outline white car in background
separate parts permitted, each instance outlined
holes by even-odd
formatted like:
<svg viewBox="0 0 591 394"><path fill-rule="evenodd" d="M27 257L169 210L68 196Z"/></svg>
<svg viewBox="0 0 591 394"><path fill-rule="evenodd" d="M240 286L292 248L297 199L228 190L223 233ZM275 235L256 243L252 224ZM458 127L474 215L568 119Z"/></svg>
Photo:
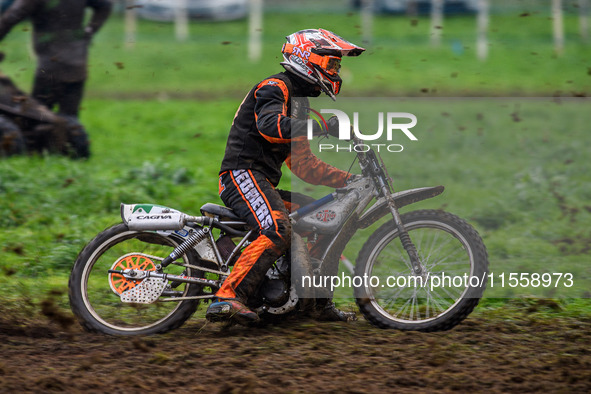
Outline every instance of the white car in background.
<svg viewBox="0 0 591 394"><path fill-rule="evenodd" d="M390 14L404 14L408 12L413 12L419 15L425 15L430 13L432 2L431 0L374 0L372 4L375 12ZM443 12L447 14L458 14L475 13L478 9L478 0L443 0ZM353 0L353 8L360 8L362 1L360 0Z"/></svg>
<svg viewBox="0 0 591 394"><path fill-rule="evenodd" d="M143 18L150 20L165 22L170 22L174 20L176 9L184 4L186 5L189 18L219 21L223 21L241 19L246 17L248 13L248 0L138 0L136 3L138 15Z"/></svg>

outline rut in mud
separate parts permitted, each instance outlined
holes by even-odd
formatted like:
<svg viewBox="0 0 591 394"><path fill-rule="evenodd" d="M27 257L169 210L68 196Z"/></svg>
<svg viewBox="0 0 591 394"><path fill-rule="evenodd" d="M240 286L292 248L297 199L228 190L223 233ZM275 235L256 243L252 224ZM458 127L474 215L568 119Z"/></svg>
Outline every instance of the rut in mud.
<svg viewBox="0 0 591 394"><path fill-rule="evenodd" d="M198 318L192 318L181 328L165 335L130 338L109 337L84 332L68 313L47 303L41 305L42 311L34 320L4 315L0 320L0 392L50 391L83 392L267 392L271 389L286 392L311 391L340 392L393 391L399 392L432 391L554 391L591 392L591 316L570 317L528 309L507 309L479 310L451 331L435 333L404 332L374 328L362 319L351 323L320 323L309 320L291 320L261 328L231 327L209 324Z"/></svg>

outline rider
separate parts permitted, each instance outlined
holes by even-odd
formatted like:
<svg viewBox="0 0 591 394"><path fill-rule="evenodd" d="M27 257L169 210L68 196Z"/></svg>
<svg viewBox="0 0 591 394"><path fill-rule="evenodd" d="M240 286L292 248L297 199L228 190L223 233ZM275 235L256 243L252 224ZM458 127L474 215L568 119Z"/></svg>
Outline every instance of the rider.
<svg viewBox="0 0 591 394"><path fill-rule="evenodd" d="M343 187L351 175L325 163L312 154L306 135L305 105L296 105L291 99L297 97L317 97L323 91L334 100L340 89L342 81L338 75L342 56L358 56L365 50L324 29L307 29L289 35L282 49L284 60L281 65L287 70L267 78L253 87L241 104L232 123L220 172L219 191L222 201L253 227L258 229L258 237L243 250L232 271L216 294L218 300L209 306L205 317L212 321L226 320L232 317L242 323L257 321L259 316L247 307L249 296L253 295L270 267L289 248L292 229L286 206L290 206L288 195L275 189L281 177L281 166L284 161L296 176L309 183L320 184L334 188ZM351 320L356 315L338 310L330 300L324 300L318 318L324 320ZM338 120L334 116L326 122L326 127L331 134L338 130ZM316 133L320 126L314 125Z"/></svg>

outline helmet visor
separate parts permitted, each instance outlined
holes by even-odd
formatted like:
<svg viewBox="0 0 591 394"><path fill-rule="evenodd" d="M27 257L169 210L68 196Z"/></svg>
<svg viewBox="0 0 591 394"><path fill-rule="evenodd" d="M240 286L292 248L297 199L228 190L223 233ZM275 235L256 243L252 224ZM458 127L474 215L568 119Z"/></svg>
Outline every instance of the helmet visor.
<svg viewBox="0 0 591 394"><path fill-rule="evenodd" d="M329 75L335 75L339 73L341 66L341 58L337 57L327 56L327 62L325 67L324 68Z"/></svg>

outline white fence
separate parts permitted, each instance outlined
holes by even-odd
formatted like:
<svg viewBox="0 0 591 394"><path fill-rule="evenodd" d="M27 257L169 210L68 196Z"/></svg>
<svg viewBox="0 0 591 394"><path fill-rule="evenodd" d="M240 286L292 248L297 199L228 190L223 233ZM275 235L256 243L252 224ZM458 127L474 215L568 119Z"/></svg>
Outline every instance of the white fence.
<svg viewBox="0 0 591 394"><path fill-rule="evenodd" d="M430 40L433 46L440 45L443 34L443 26L445 22L445 6L463 1L475 11L475 38L478 58L484 60L488 57L488 33L490 26L490 13L522 12L527 9L537 12L551 11L551 20L555 53L563 54L565 42L563 11L567 6L579 13L580 37L587 42L589 35L589 0L570 0L567 5L563 0L525 0L517 2L509 0L365 0L349 1L323 0L322 2L306 0L243 0L248 11L249 60L259 61L262 51L263 19L264 11L289 13L298 10L313 10L317 12L349 12L353 9L359 12L364 44L369 45L372 40L373 14L378 10L382 10L389 5L403 7L409 12L416 12L418 3L430 2L431 17ZM170 6L174 13L175 33L176 39L181 41L189 38L189 18L187 10L189 0L118 0L125 14L125 42L128 47L132 47L136 39L137 19L137 10L147 2L163 2Z"/></svg>

